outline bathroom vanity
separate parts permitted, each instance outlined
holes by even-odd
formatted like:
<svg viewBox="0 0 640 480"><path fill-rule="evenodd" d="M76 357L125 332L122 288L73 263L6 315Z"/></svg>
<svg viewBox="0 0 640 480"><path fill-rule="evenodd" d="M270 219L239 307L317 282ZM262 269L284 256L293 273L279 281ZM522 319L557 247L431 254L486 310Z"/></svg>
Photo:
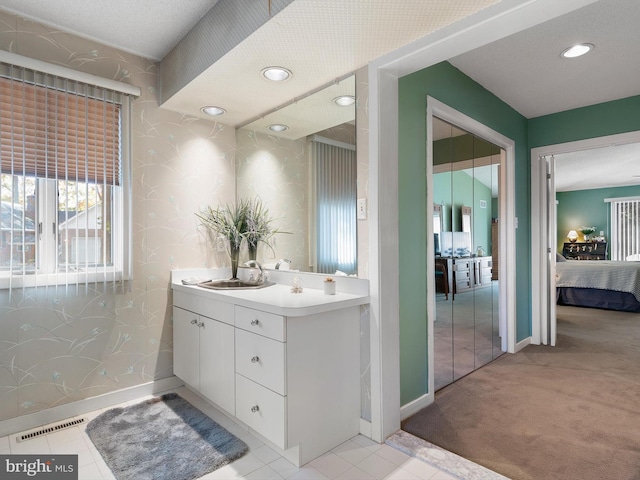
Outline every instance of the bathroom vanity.
<svg viewBox="0 0 640 480"><path fill-rule="evenodd" d="M368 290L363 293L341 293L339 287L337 295L324 295L322 288L306 288L299 294L291 293L290 285L278 284L255 290L213 290L183 284L173 275L174 373L190 388L279 449L281 454L297 466L303 465L356 435L360 432L360 306L369 303Z"/></svg>

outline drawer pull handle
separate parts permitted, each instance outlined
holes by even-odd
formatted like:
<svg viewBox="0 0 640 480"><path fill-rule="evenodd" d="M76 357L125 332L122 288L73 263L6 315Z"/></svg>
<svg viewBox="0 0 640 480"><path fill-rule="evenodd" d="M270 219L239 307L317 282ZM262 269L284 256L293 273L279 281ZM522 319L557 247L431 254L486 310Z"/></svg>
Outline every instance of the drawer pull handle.
<svg viewBox="0 0 640 480"><path fill-rule="evenodd" d="M198 327L202 327L202 328L206 325L204 324L206 323L202 322L198 324Z"/></svg>
<svg viewBox="0 0 640 480"><path fill-rule="evenodd" d="M195 319L192 319L190 323L194 325L196 325L198 322L198 320L194 318Z"/></svg>
<svg viewBox="0 0 640 480"><path fill-rule="evenodd" d="M253 356L251 359L251 363L258 363L260 359L259 358L258 356Z"/></svg>
<svg viewBox="0 0 640 480"><path fill-rule="evenodd" d="M258 319L255 319L250 322L251 326L258 326L259 324L260 323Z"/></svg>
<svg viewBox="0 0 640 480"><path fill-rule="evenodd" d="M257 413L259 410L259 406L257 405L255 405L251 407L251 412L253 413Z"/></svg>

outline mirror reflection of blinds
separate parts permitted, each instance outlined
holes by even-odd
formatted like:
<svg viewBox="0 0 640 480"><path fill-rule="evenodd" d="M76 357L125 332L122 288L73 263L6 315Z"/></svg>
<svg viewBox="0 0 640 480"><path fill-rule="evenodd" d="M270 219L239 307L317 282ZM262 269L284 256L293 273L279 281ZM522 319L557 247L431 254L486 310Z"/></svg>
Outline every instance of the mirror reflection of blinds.
<svg viewBox="0 0 640 480"><path fill-rule="evenodd" d="M317 237L316 242L317 272L333 274L339 271L349 274L357 274L357 177L357 163L355 150L323 142L315 140L313 148L316 171L316 207Z"/></svg>
<svg viewBox="0 0 640 480"><path fill-rule="evenodd" d="M611 260L624 261L633 258L635 259L640 253L640 197L625 197L621 198L608 198L603 201L610 203L611 231L610 247Z"/></svg>

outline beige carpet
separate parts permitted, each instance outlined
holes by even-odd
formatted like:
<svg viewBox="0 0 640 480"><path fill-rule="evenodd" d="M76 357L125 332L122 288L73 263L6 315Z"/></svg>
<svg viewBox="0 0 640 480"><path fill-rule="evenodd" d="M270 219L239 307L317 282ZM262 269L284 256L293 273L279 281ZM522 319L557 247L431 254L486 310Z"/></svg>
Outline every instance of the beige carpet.
<svg viewBox="0 0 640 480"><path fill-rule="evenodd" d="M565 480L640 479L640 315L618 312L570 307L558 307L558 339L556 348L531 345L514 355L505 355L438 392L435 403L403 422L404 430L515 480L561 479Z"/></svg>

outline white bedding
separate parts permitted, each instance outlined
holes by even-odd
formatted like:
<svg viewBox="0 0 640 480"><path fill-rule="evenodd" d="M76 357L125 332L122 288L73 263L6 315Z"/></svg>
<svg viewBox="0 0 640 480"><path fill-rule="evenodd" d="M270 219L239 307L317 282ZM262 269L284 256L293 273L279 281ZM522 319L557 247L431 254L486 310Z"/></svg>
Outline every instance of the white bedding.
<svg viewBox="0 0 640 480"><path fill-rule="evenodd" d="M602 261L575 260L556 263L556 287L592 288L606 290L612 290L632 293L639 302L640 300L640 262Z"/></svg>

